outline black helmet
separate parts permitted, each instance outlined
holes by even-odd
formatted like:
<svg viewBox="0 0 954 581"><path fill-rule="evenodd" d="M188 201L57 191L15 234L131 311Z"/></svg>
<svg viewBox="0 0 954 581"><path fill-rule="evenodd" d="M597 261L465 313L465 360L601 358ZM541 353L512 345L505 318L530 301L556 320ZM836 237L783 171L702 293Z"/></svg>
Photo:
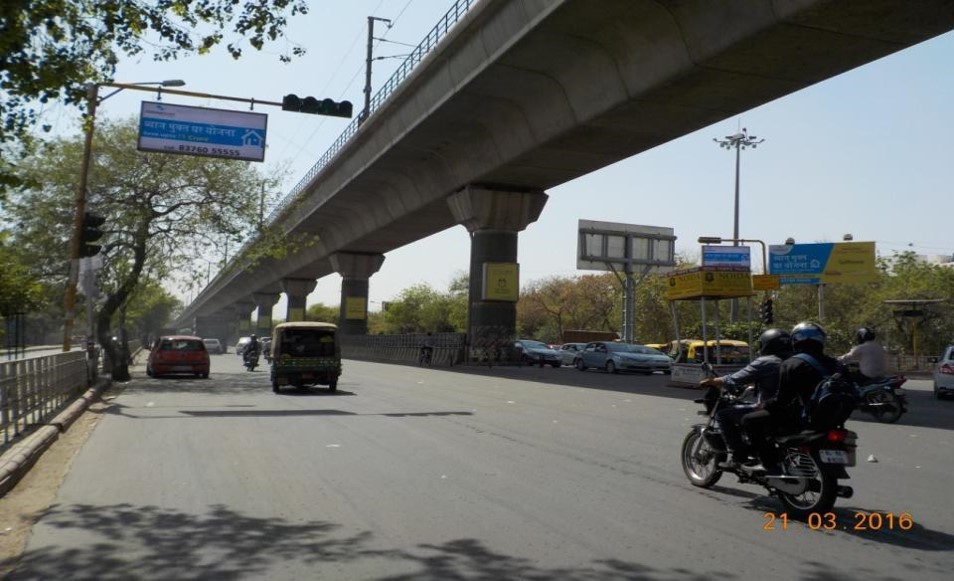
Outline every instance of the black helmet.
<svg viewBox="0 0 954 581"><path fill-rule="evenodd" d="M804 351L811 343L815 343L817 347L824 347L827 334L821 326L810 322L801 322L794 327L791 333L792 343L795 351Z"/></svg>
<svg viewBox="0 0 954 581"><path fill-rule="evenodd" d="M786 331L781 329L773 328L764 331L758 338L759 350L759 354L763 356L768 355L775 355L784 358L788 356L792 353L792 336Z"/></svg>
<svg viewBox="0 0 954 581"><path fill-rule="evenodd" d="M856 335L857 344L862 344L869 341L873 341L876 337L876 335L873 329L866 327L862 327L857 330Z"/></svg>
<svg viewBox="0 0 954 581"><path fill-rule="evenodd" d="M250 337L251 340L255 340L257 339L257 335L255 334L251 334Z"/></svg>

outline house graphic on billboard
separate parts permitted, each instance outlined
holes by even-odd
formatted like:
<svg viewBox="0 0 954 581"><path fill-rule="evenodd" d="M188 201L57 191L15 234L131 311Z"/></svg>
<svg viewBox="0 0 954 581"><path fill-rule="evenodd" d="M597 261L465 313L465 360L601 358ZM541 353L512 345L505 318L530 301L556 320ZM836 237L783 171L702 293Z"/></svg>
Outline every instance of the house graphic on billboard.
<svg viewBox="0 0 954 581"><path fill-rule="evenodd" d="M262 138L261 134L257 131L253 130L249 130L243 135L242 140L243 146L262 147Z"/></svg>

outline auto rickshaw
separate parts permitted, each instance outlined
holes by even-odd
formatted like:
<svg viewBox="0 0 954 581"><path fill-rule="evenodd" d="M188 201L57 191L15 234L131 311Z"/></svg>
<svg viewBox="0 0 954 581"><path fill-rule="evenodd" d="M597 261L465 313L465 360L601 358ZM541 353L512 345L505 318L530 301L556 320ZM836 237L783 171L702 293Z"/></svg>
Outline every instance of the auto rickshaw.
<svg viewBox="0 0 954 581"><path fill-rule="evenodd" d="M327 385L330 391L336 391L338 379L341 373L340 345L337 340L337 326L329 323L311 322L290 322L277 325L273 330L271 345L271 380L273 392L278 393L282 385L292 385L300 389L310 385Z"/></svg>

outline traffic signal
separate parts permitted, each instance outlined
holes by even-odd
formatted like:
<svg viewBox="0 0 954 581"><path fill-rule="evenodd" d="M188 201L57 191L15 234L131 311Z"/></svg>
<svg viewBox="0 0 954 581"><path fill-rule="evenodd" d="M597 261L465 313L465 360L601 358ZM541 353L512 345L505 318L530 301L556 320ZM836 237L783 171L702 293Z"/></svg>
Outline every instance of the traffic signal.
<svg viewBox="0 0 954 581"><path fill-rule="evenodd" d="M104 233L100 228L104 223L106 219L105 217L92 214L89 212L85 212L83 221L80 245L80 258L96 256L101 250L101 246L93 243L101 238Z"/></svg>
<svg viewBox="0 0 954 581"><path fill-rule="evenodd" d="M338 117L351 118L353 111L353 106L351 102L347 101L336 102L328 98L320 100L310 96L301 98L294 94L290 94L283 97L282 104L282 109L286 111L290 111Z"/></svg>
<svg viewBox="0 0 954 581"><path fill-rule="evenodd" d="M773 306L773 299L765 299L761 306L761 318L763 323L767 325L772 324L774 319Z"/></svg>

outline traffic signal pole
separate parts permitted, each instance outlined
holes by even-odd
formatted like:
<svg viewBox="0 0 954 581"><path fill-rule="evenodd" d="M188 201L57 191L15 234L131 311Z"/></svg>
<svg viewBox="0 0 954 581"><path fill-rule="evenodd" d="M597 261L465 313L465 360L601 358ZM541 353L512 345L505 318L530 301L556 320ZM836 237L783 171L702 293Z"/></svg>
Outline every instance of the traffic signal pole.
<svg viewBox="0 0 954 581"><path fill-rule="evenodd" d="M83 225L86 212L86 195L90 162L96 110L98 103L98 94L99 84L90 84L87 88L87 114L84 120L85 132L84 149L79 184L75 198L75 207L74 224L70 247L70 272L64 300L64 326L63 351L68 352L71 348L71 341L75 315L75 305L79 272L79 262L81 250Z"/></svg>

